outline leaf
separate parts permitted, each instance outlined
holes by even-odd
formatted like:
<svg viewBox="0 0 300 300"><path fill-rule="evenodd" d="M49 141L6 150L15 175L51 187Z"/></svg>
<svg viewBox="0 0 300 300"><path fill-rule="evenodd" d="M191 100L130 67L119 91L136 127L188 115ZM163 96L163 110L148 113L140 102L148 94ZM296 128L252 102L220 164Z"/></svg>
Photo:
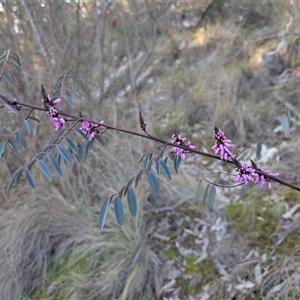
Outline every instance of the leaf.
<svg viewBox="0 0 300 300"><path fill-rule="evenodd" d="M157 174L159 175L160 173L160 165L158 160L156 160L155 165Z"/></svg>
<svg viewBox="0 0 300 300"><path fill-rule="evenodd" d="M78 148L70 138L66 137L65 138L69 146L73 153L77 156L79 155L79 150Z"/></svg>
<svg viewBox="0 0 300 300"><path fill-rule="evenodd" d="M159 188L157 180L155 176L152 172L149 171L147 174L149 182L150 185L156 197L159 197Z"/></svg>
<svg viewBox="0 0 300 300"><path fill-rule="evenodd" d="M20 146L18 147L25 149L24 144L23 146L22 140L20 135L20 131L17 131L15 135L17 144Z"/></svg>
<svg viewBox="0 0 300 300"><path fill-rule="evenodd" d="M213 185L212 185L209 191L208 196L208 206L211 210L213 206L215 201L216 193L216 187Z"/></svg>
<svg viewBox="0 0 300 300"><path fill-rule="evenodd" d="M134 190L131 188L129 188L127 194L127 201L129 209L130 212L133 217L135 217L137 213L137 205L136 196Z"/></svg>
<svg viewBox="0 0 300 300"><path fill-rule="evenodd" d="M25 170L25 174L27 179L31 186L31 187L35 189L36 186L35 183L34 179L29 169L27 167Z"/></svg>
<svg viewBox="0 0 300 300"><path fill-rule="evenodd" d="M290 127L289 120L286 114L284 113L280 116L280 120L283 130L284 133L287 138L290 137Z"/></svg>
<svg viewBox="0 0 300 300"><path fill-rule="evenodd" d="M124 223L124 214L123 205L120 197L118 196L117 195L114 201L114 210L117 221L120 224L118 225L123 225Z"/></svg>
<svg viewBox="0 0 300 300"><path fill-rule="evenodd" d="M220 178L221 172L220 171L218 172L217 173L215 177L214 183L217 184L221 183L220 182Z"/></svg>
<svg viewBox="0 0 300 300"><path fill-rule="evenodd" d="M24 119L23 122L23 127L25 131L29 134L31 134L31 129L28 122L26 122L28 121Z"/></svg>
<svg viewBox="0 0 300 300"><path fill-rule="evenodd" d="M9 111L10 111L17 115L19 114L18 110L13 106L11 105L5 104L3 105L9 109Z"/></svg>
<svg viewBox="0 0 300 300"><path fill-rule="evenodd" d="M152 157L152 153L147 153L149 154L146 154L144 162L144 168L146 169L148 167L149 161L150 161Z"/></svg>
<svg viewBox="0 0 300 300"><path fill-rule="evenodd" d="M39 166L40 169L45 176L48 180L48 181L52 181L52 176L48 167L44 161L39 159L38 158L37 162Z"/></svg>
<svg viewBox="0 0 300 300"><path fill-rule="evenodd" d="M17 178L20 173L22 173L23 169L22 168L17 170L11 175L11 176L7 185L6 190L8 191L10 190L12 185Z"/></svg>
<svg viewBox="0 0 300 300"><path fill-rule="evenodd" d="M207 184L206 188L205 189L203 198L202 203L206 203L205 202L207 195L208 192L210 188L211 184Z"/></svg>
<svg viewBox="0 0 300 300"><path fill-rule="evenodd" d="M181 162L182 161L180 156L176 156L173 163L174 165L175 172L178 174L179 169Z"/></svg>
<svg viewBox="0 0 300 300"><path fill-rule="evenodd" d="M144 153L139 159L137 162L138 165L143 159L146 155L148 153Z"/></svg>
<svg viewBox="0 0 300 300"><path fill-rule="evenodd" d="M128 189L131 185L135 179L136 177L135 176L131 178L128 182L125 188L124 193L124 197L126 194Z"/></svg>
<svg viewBox="0 0 300 300"><path fill-rule="evenodd" d="M74 102L70 96L64 95L64 97L68 103L69 103L72 108L75 108L75 106Z"/></svg>
<svg viewBox="0 0 300 300"><path fill-rule="evenodd" d="M200 194L202 180L202 178L198 183L196 187L195 195L195 199L197 202Z"/></svg>
<svg viewBox="0 0 300 300"><path fill-rule="evenodd" d="M58 151L64 159L67 165L71 166L72 164L72 160L67 150L62 146L58 144L57 146L56 144L56 147Z"/></svg>
<svg viewBox="0 0 300 300"><path fill-rule="evenodd" d="M14 137L13 137L9 140L8 141L8 142L14 151L16 155L19 155L19 152L15 142Z"/></svg>
<svg viewBox="0 0 300 300"><path fill-rule="evenodd" d="M144 172L144 170L142 170L137 174L135 184L135 186L136 188L141 177Z"/></svg>
<svg viewBox="0 0 300 300"><path fill-rule="evenodd" d="M122 198L123 196L124 191L126 187L127 186L123 186L120 191L119 193L119 197Z"/></svg>
<svg viewBox="0 0 300 300"><path fill-rule="evenodd" d="M100 144L105 145L105 143L101 137L102 136L96 135L95 138Z"/></svg>
<svg viewBox="0 0 300 300"><path fill-rule="evenodd" d="M77 128L73 129L78 133L87 141L89 141L88 137L79 129Z"/></svg>
<svg viewBox="0 0 300 300"><path fill-rule="evenodd" d="M261 158L262 144L259 142L257 142L256 149L256 158L259 159Z"/></svg>
<svg viewBox="0 0 300 300"><path fill-rule="evenodd" d="M77 157L80 164L83 160L83 152L84 148L83 150L83 145L80 145L79 148L79 155Z"/></svg>
<svg viewBox="0 0 300 300"><path fill-rule="evenodd" d="M3 157L3 155L5 148L5 144L7 143L3 142L4 143L0 144L0 157Z"/></svg>
<svg viewBox="0 0 300 300"><path fill-rule="evenodd" d="M50 153L48 153L47 156L53 167L60 177L61 175L62 177L62 172L59 164L56 158Z"/></svg>
<svg viewBox="0 0 300 300"><path fill-rule="evenodd" d="M169 170L167 166L164 161L160 160L159 161L159 162L161 169L163 172L165 176L168 180L171 180L172 178Z"/></svg>
<svg viewBox="0 0 300 300"><path fill-rule="evenodd" d="M0 122L0 132L2 132L2 128L3 130L2 125L2 124Z"/></svg>
<svg viewBox="0 0 300 300"><path fill-rule="evenodd" d="M100 231L102 231L104 226L108 210L110 203L111 202L109 198L105 200L103 204L99 213L99 217L98 224Z"/></svg>
<svg viewBox="0 0 300 300"><path fill-rule="evenodd" d="M41 123L39 119L33 116L29 116L28 119L30 119L39 123Z"/></svg>

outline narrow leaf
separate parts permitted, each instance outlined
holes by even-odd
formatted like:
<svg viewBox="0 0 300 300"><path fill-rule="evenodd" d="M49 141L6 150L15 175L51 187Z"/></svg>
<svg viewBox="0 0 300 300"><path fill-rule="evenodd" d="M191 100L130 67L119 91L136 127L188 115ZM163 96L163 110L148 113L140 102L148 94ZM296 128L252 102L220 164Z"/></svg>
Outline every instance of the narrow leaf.
<svg viewBox="0 0 300 300"><path fill-rule="evenodd" d="M104 226L108 210L110 204L110 200L109 198L105 200L103 204L99 213L99 218L98 223L100 231L102 231Z"/></svg>
<svg viewBox="0 0 300 300"><path fill-rule="evenodd" d="M198 201L200 193L202 181L202 178L198 183L196 187L195 194L195 200Z"/></svg>
<svg viewBox="0 0 300 300"><path fill-rule="evenodd" d="M13 106L12 105L4 104L4 106L6 106L9 110L10 111L17 115L19 114L18 110Z"/></svg>
<svg viewBox="0 0 300 300"><path fill-rule="evenodd" d="M77 156L79 155L79 150L78 148L70 138L66 137L65 138L69 146L73 153Z"/></svg>
<svg viewBox="0 0 300 300"><path fill-rule="evenodd" d="M68 166L72 165L72 160L67 150L62 146L58 144L57 146L56 144L56 147L58 151L64 159L67 165L70 165Z"/></svg>
<svg viewBox="0 0 300 300"><path fill-rule="evenodd" d="M147 153L149 154L146 154L144 162L144 168L146 169L148 167L149 161L150 161L152 157L152 153Z"/></svg>
<svg viewBox="0 0 300 300"><path fill-rule="evenodd" d="M159 159L159 163L162 171L167 179L170 180L172 179L170 172L167 166L164 161L160 160Z"/></svg>
<svg viewBox="0 0 300 300"><path fill-rule="evenodd" d="M155 176L152 172L149 171L147 174L149 182L150 185L156 197L159 197L159 188L157 180Z"/></svg>
<svg viewBox="0 0 300 300"><path fill-rule="evenodd" d="M25 149L24 144L23 146L23 142L20 135L20 131L17 131L15 135L17 144L20 146L18 147Z"/></svg>
<svg viewBox="0 0 300 300"><path fill-rule="evenodd" d="M256 149L256 158L259 159L261 158L262 144L259 142L257 142Z"/></svg>
<svg viewBox="0 0 300 300"><path fill-rule="evenodd" d="M217 184L221 183L220 182L220 178L221 172L220 171L218 172L217 173L215 177L214 183Z"/></svg>
<svg viewBox="0 0 300 300"><path fill-rule="evenodd" d="M1 145L0 143L0 157L2 157L5 149L5 143L4 141Z"/></svg>
<svg viewBox="0 0 300 300"><path fill-rule="evenodd" d="M64 97L68 103L69 103L72 108L75 108L75 106L74 102L70 96L64 95Z"/></svg>
<svg viewBox="0 0 300 300"><path fill-rule="evenodd" d="M179 169L181 162L182 161L180 156L176 156L174 160L174 168L176 173L178 174Z"/></svg>
<svg viewBox="0 0 300 300"><path fill-rule="evenodd" d="M48 180L48 181L52 181L52 176L48 167L44 161L39 159L37 161L40 169L45 176Z"/></svg>
<svg viewBox="0 0 300 300"><path fill-rule="evenodd" d="M213 185L212 185L209 191L208 196L208 206L211 210L213 206L215 201L216 193L216 187Z"/></svg>
<svg viewBox="0 0 300 300"><path fill-rule="evenodd" d="M124 191L124 195L125 197L128 189L131 185L135 179L136 177L135 176L131 178L128 182Z"/></svg>
<svg viewBox="0 0 300 300"><path fill-rule="evenodd" d="M124 215L123 205L120 197L118 196L117 195L114 201L114 210L117 221L120 224L118 225L123 225L125 220Z"/></svg>
<svg viewBox="0 0 300 300"><path fill-rule="evenodd" d="M2 128L3 130L2 125L2 124L0 122L0 132L2 132Z"/></svg>
<svg viewBox="0 0 300 300"><path fill-rule="evenodd" d="M36 122L41 123L39 119L33 116L29 116L28 119L30 119Z"/></svg>
<svg viewBox="0 0 300 300"><path fill-rule="evenodd" d="M286 114L284 112L280 117L281 124L283 129L283 131L286 137L290 137L290 129L289 120Z"/></svg>
<svg viewBox="0 0 300 300"><path fill-rule="evenodd" d="M138 165L143 159L146 155L146 153L144 153L139 159L137 162Z"/></svg>
<svg viewBox="0 0 300 300"><path fill-rule="evenodd" d="M203 198L202 203L204 204L209 190L211 185L212 184L207 184L206 188L205 189Z"/></svg>
<svg viewBox="0 0 300 300"><path fill-rule="evenodd" d="M25 170L25 174L27 179L31 186L31 187L35 189L36 186L35 183L34 179L29 169L27 167Z"/></svg>
<svg viewBox="0 0 300 300"><path fill-rule="evenodd" d="M89 141L88 137L79 129L77 128L73 129L79 134L87 141Z"/></svg>
<svg viewBox="0 0 300 300"><path fill-rule="evenodd" d="M62 177L62 172L59 164L56 158L50 153L48 153L47 156L53 167L60 177L61 175Z"/></svg>
<svg viewBox="0 0 300 300"><path fill-rule="evenodd" d="M100 144L105 145L105 143L101 137L102 136L96 135L95 138Z"/></svg>
<svg viewBox="0 0 300 300"><path fill-rule="evenodd" d="M6 190L8 191L10 190L12 185L16 179L18 175L20 175L21 172L22 174L23 169L19 169L15 171L11 176L7 185Z"/></svg>
<svg viewBox="0 0 300 300"><path fill-rule="evenodd" d="M14 137L13 137L9 140L8 141L8 142L12 148L16 155L19 155L19 152L15 142Z"/></svg>
<svg viewBox="0 0 300 300"><path fill-rule="evenodd" d="M31 134L31 129L27 120L24 119L23 122L23 127L25 131L29 134Z"/></svg>
<svg viewBox="0 0 300 300"><path fill-rule="evenodd" d="M135 184L135 186L136 188L141 177L144 172L144 170L142 170L137 174Z"/></svg>
<svg viewBox="0 0 300 300"><path fill-rule="evenodd" d="M135 217L137 213L137 205L136 196L134 190L131 188L129 188L127 192L127 201L129 209L130 212L133 217Z"/></svg>
<svg viewBox="0 0 300 300"><path fill-rule="evenodd" d="M157 174L159 175L160 173L160 165L158 160L156 160L155 165Z"/></svg>

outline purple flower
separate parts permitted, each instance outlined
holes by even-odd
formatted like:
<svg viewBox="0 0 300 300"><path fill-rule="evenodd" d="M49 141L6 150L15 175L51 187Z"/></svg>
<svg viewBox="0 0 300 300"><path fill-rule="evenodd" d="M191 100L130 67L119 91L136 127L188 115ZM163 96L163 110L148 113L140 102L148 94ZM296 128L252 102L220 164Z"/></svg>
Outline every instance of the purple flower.
<svg viewBox="0 0 300 300"><path fill-rule="evenodd" d="M257 177L255 181L256 184L260 183L260 185L262 188L267 181L268 183L268 187L270 190L272 186L270 180L265 178L264 175L258 175L257 173ZM265 173L268 175L277 177L278 175L279 177L279 173L271 173L271 171L269 170L263 170L259 165L255 165L252 161L252 165L253 163L255 168L256 169Z"/></svg>
<svg viewBox="0 0 300 300"><path fill-rule="evenodd" d="M56 118L58 116L58 112L55 108L51 107L50 107L47 113L50 118Z"/></svg>
<svg viewBox="0 0 300 300"><path fill-rule="evenodd" d="M232 144L231 140L227 139L223 131L222 132L219 128L215 127L214 130L213 134L213 138L216 140L215 143L211 149L213 150L215 154L219 154L220 152L220 156L222 160L232 160L233 153L232 155L231 149L236 145Z"/></svg>
<svg viewBox="0 0 300 300"><path fill-rule="evenodd" d="M55 105L61 103L62 99L61 98L57 98L57 99L51 101L52 105Z"/></svg>
<svg viewBox="0 0 300 300"><path fill-rule="evenodd" d="M89 141L92 141L95 137L96 136L100 136L101 134L102 133L98 130L95 130L96 127L99 127L99 125L94 123L91 123L87 121L83 121L81 124L80 130L86 135L89 137ZM105 122L103 121L101 121L100 124Z"/></svg>
<svg viewBox="0 0 300 300"><path fill-rule="evenodd" d="M55 128L55 131L57 131L62 128L62 127L65 122L66 121L62 118L53 117L51 121Z"/></svg>
<svg viewBox="0 0 300 300"><path fill-rule="evenodd" d="M237 164L236 169L239 173L234 180L243 184L248 184L249 181L253 181L252 182L256 179L258 175L255 171L255 169L244 164Z"/></svg>
<svg viewBox="0 0 300 300"><path fill-rule="evenodd" d="M190 141L188 141L185 145L186 138L179 135L176 134L178 133L173 133L172 138L175 144L179 145L183 145L191 149L193 149L196 147L192 145ZM186 157L186 153L190 152L178 147L173 147L171 150L171 152L173 152L178 156L180 156L183 161Z"/></svg>

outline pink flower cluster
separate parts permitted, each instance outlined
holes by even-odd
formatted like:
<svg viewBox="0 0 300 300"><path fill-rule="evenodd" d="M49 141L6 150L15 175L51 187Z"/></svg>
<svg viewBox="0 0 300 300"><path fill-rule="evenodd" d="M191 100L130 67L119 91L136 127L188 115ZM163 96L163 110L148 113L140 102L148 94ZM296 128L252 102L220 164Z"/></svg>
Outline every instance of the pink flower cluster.
<svg viewBox="0 0 300 300"><path fill-rule="evenodd" d="M213 133L213 138L216 140L215 143L211 149L216 153L214 154L219 154L220 152L220 156L222 160L231 161L232 159L233 153L232 155L231 149L236 145L232 144L231 140L227 139L223 131L222 132L219 128L215 127Z"/></svg>
<svg viewBox="0 0 300 300"><path fill-rule="evenodd" d="M190 141L188 141L185 145L186 138L184 138L179 135L176 134L178 133L173 133L172 138L175 144L179 145L183 145L191 149L193 149L196 147L192 145ZM186 157L186 153L188 153L189 152L181 148L177 147L173 147L171 151L172 152L176 153L176 155L180 156L183 161Z"/></svg>
<svg viewBox="0 0 300 300"><path fill-rule="evenodd" d="M63 118L59 118L58 116L58 112L55 108L51 107L50 106L47 113L51 120L51 121L55 128L55 131L57 131L62 128L63 124L65 123L65 119Z"/></svg>
<svg viewBox="0 0 300 300"><path fill-rule="evenodd" d="M87 136L88 136L90 142L91 141L98 135L99 137L101 134L102 133L98 130L95 130L95 128L99 127L99 125L94 123L91 123L87 121L83 121L81 124L80 130ZM103 121L101 121L100 124L105 122Z"/></svg>
<svg viewBox="0 0 300 300"><path fill-rule="evenodd" d="M271 182L262 175L257 174L256 170L262 171L268 175L275 176L279 176L279 173L272 173L268 170L264 171L260 166L256 165L253 168L248 166L244 164L237 164L236 169L239 173L234 180L243 184L247 184L250 180L256 184L260 183L260 185L262 188L267 181L269 189L271 189Z"/></svg>
<svg viewBox="0 0 300 300"><path fill-rule="evenodd" d="M51 100L51 98L49 94L48 93L46 102L54 106L55 105L56 105L60 103L61 103L61 98L58 98L54 100ZM44 103L45 103L44 99L40 100Z"/></svg>

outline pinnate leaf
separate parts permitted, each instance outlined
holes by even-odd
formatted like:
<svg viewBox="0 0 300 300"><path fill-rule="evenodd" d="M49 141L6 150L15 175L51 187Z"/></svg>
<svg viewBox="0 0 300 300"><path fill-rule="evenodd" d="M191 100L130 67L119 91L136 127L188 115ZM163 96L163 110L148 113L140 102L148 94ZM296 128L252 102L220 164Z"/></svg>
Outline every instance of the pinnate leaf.
<svg viewBox="0 0 300 300"><path fill-rule="evenodd" d="M39 159L37 161L40 169L45 176L48 180L48 181L52 181L52 176L50 171L48 167L44 161Z"/></svg>
<svg viewBox="0 0 300 300"><path fill-rule="evenodd" d="M50 153L48 153L47 156L53 167L59 176L62 176L62 171L58 162L54 155L53 155Z"/></svg>
<svg viewBox="0 0 300 300"><path fill-rule="evenodd" d="M105 200L100 210L99 214L99 218L98 223L100 231L102 231L104 226L108 210L110 203L110 198L109 198Z"/></svg>
<svg viewBox="0 0 300 300"><path fill-rule="evenodd" d="M157 180L155 176L152 172L149 171L147 174L149 183L156 197L159 197L159 188Z"/></svg>
<svg viewBox="0 0 300 300"><path fill-rule="evenodd" d="M25 131L29 134L31 134L31 129L27 120L24 119L23 122L23 127Z"/></svg>
<svg viewBox="0 0 300 300"><path fill-rule="evenodd" d="M56 147L58 151L64 159L67 165L71 166L72 164L72 160L67 150L62 146L58 144L57 146L56 144Z"/></svg>
<svg viewBox="0 0 300 300"><path fill-rule="evenodd" d="M131 188L129 188L127 192L127 201L129 209L130 212L133 217L135 217L137 213L137 205L136 196L134 190Z"/></svg>
<svg viewBox="0 0 300 300"><path fill-rule="evenodd" d="M114 201L114 210L117 221L120 224L118 225L123 225L125 220L124 215L124 211L122 202L120 197L118 196L117 195Z"/></svg>
<svg viewBox="0 0 300 300"><path fill-rule="evenodd" d="M27 179L31 186L31 187L35 189L36 185L33 177L29 169L27 167L25 170L25 174Z"/></svg>

